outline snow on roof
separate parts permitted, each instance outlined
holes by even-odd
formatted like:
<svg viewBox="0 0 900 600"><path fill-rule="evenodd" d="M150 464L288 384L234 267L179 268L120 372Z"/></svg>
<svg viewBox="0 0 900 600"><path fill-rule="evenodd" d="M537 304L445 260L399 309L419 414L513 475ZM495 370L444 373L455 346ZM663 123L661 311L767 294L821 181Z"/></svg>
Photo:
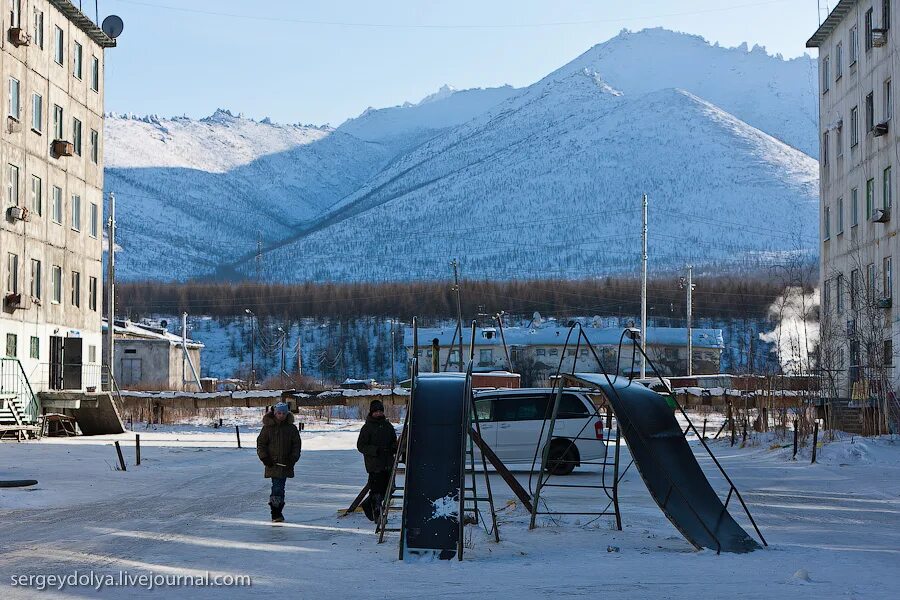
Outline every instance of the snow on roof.
<svg viewBox="0 0 900 600"><path fill-rule="evenodd" d="M553 326L535 328L510 327L503 330L507 346L560 346L564 344L569 333L569 327ZM648 345L686 346L687 328L649 327L647 331L647 341ZM431 345L433 339L437 338L441 347L458 344L458 340L454 341L454 326L445 328L418 328L419 348L426 348ZM710 329L694 328L691 333L694 348L709 348L724 349L724 339L721 329ZM607 346L618 345L623 329L615 328L583 327L588 340L594 345ZM475 346L502 346L502 340L495 327L477 328ZM412 329L407 327L404 331L404 345L410 348L413 344ZM573 332L568 342L574 347L577 337L577 332ZM467 331L463 339L464 345L468 345L471 334ZM622 345L627 345L632 342L626 337Z"/></svg>
<svg viewBox="0 0 900 600"><path fill-rule="evenodd" d="M180 346L182 342L181 336L176 335L161 327L152 325L133 322L129 320L115 320L115 330L116 337L133 339L135 338L159 341L167 341L174 346ZM202 342L186 339L187 347L198 349L206 347ZM108 328L107 319L102 319L102 331L106 332Z"/></svg>

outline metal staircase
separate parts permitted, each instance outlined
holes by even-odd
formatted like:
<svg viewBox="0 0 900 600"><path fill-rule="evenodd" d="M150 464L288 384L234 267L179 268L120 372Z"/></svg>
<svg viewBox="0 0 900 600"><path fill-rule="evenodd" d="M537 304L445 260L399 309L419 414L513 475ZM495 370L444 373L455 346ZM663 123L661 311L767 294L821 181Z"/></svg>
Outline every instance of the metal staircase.
<svg viewBox="0 0 900 600"><path fill-rule="evenodd" d="M19 360L11 358L1 358L0 363L0 439L11 438L20 440L40 436L40 428L38 424L41 412L39 402L31 387L30 383Z"/></svg>

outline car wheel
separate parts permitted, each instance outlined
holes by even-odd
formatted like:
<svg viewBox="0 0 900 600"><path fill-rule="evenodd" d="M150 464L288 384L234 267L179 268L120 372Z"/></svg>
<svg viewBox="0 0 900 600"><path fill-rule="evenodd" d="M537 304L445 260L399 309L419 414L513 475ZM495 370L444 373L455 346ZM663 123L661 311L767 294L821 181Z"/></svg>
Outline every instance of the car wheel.
<svg viewBox="0 0 900 600"><path fill-rule="evenodd" d="M546 471L553 475L568 475L572 473L578 461L578 456L577 449L572 441L565 440L556 440L551 443L548 456L548 461Z"/></svg>

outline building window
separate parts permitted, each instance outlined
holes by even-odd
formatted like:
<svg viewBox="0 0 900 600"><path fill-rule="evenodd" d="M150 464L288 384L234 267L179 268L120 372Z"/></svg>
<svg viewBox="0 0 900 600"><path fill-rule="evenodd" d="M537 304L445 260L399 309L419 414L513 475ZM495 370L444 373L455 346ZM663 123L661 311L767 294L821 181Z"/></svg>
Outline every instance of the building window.
<svg viewBox="0 0 900 600"><path fill-rule="evenodd" d="M865 103L865 108L866 112L865 116L866 120L866 131L871 132L874 128L874 97L872 91L866 96Z"/></svg>
<svg viewBox="0 0 900 600"><path fill-rule="evenodd" d="M7 270L7 281L6 292L9 294L17 294L19 291L18 282L18 255L13 253L8 253Z"/></svg>
<svg viewBox="0 0 900 600"><path fill-rule="evenodd" d="M839 235L843 234L844 228L844 202L843 198L838 198L836 207L837 211L836 218L836 233Z"/></svg>
<svg viewBox="0 0 900 600"><path fill-rule="evenodd" d="M54 114L54 139L60 140L64 139L64 132L63 109L58 105L54 105L53 116Z"/></svg>
<svg viewBox="0 0 900 600"><path fill-rule="evenodd" d="M830 237L830 207L825 206L824 211L824 237L823 239L827 241Z"/></svg>
<svg viewBox="0 0 900 600"><path fill-rule="evenodd" d="M493 349L479 349L479 361L481 365L489 364L493 363Z"/></svg>
<svg viewBox="0 0 900 600"><path fill-rule="evenodd" d="M42 181L40 177L33 174L31 184L31 211L38 216L42 216Z"/></svg>
<svg viewBox="0 0 900 600"><path fill-rule="evenodd" d="M844 282L842 274L838 274L836 278L836 309L838 313L843 312L844 304Z"/></svg>
<svg viewBox="0 0 900 600"><path fill-rule="evenodd" d="M34 93L33 95L32 110L32 130L38 133L42 133L43 109L43 99L40 94Z"/></svg>
<svg viewBox="0 0 900 600"><path fill-rule="evenodd" d="M97 92L99 91L100 69L99 59L95 56L92 56L91 67L91 90Z"/></svg>
<svg viewBox="0 0 900 600"><path fill-rule="evenodd" d="M80 273L73 270L71 280L71 304L76 307L81 307L80 282Z"/></svg>
<svg viewBox="0 0 900 600"><path fill-rule="evenodd" d="M96 312L98 308L98 278L91 276L89 277L88 298L89 310ZM457 357L455 361L458 363L458 350L456 351ZM453 361L453 353L451 353L451 361Z"/></svg>
<svg viewBox="0 0 900 600"><path fill-rule="evenodd" d="M842 76L843 72L842 59L842 43L839 42L835 48L835 81L839 80Z"/></svg>
<svg viewBox="0 0 900 600"><path fill-rule="evenodd" d="M33 299L41 299L42 295L42 270L41 261L36 259L31 259L31 270L30 293Z"/></svg>
<svg viewBox="0 0 900 600"><path fill-rule="evenodd" d="M549 356L558 356L558 349L550 349L549 352Z"/></svg>
<svg viewBox="0 0 900 600"><path fill-rule="evenodd" d="M883 282L882 294L884 298L892 298L892 261L891 257L886 257L883 259L882 284Z"/></svg>
<svg viewBox="0 0 900 600"><path fill-rule="evenodd" d="M883 172L883 209L889 209L892 205L892 196L891 173L891 166L885 168Z"/></svg>
<svg viewBox="0 0 900 600"><path fill-rule="evenodd" d="M75 78L81 80L83 76L83 49L81 44L75 41L73 48L73 74Z"/></svg>
<svg viewBox="0 0 900 600"><path fill-rule="evenodd" d="M73 137L72 141L74 148L75 155L82 156L82 124L80 120L76 118L73 118Z"/></svg>
<svg viewBox="0 0 900 600"><path fill-rule="evenodd" d="M824 313L827 314L830 312L831 304L831 284L830 280L826 280L823 282L822 303L822 308Z"/></svg>
<svg viewBox="0 0 900 600"><path fill-rule="evenodd" d="M7 333L6 338L6 356L12 358L17 358L17 335L12 333Z"/></svg>
<svg viewBox="0 0 900 600"><path fill-rule="evenodd" d="M874 209L874 179L868 179L866 185L866 219L867 221L871 219Z"/></svg>
<svg viewBox="0 0 900 600"><path fill-rule="evenodd" d="M539 356L545 356L546 354L546 350L541 348L540 348L536 350L536 355Z"/></svg>
<svg viewBox="0 0 900 600"><path fill-rule="evenodd" d="M81 199L79 195L72 195L71 214L71 228L76 231L81 231Z"/></svg>
<svg viewBox="0 0 900 600"><path fill-rule="evenodd" d="M52 193L52 205L51 218L54 223L62 224L62 217L63 213L62 200L63 195L61 187L53 186Z"/></svg>
<svg viewBox="0 0 900 600"><path fill-rule="evenodd" d="M30 346L29 355L31 359L40 359L40 342L39 337L35 336L30 336Z"/></svg>
<svg viewBox="0 0 900 600"><path fill-rule="evenodd" d="M864 47L866 51L872 50L873 44L873 8L870 7L865 13L864 26Z"/></svg>
<svg viewBox="0 0 900 600"><path fill-rule="evenodd" d="M8 164L7 198L10 205L16 206L19 202L19 168L13 164Z"/></svg>
<svg viewBox="0 0 900 600"><path fill-rule="evenodd" d="M851 227L856 227L858 224L858 216L859 212L858 207L858 188L851 188L851 195L850 218Z"/></svg>
<svg viewBox="0 0 900 600"><path fill-rule="evenodd" d="M20 84L19 80L13 77L9 77L8 94L8 115L17 121L20 120L21 111L20 100Z"/></svg>
<svg viewBox="0 0 900 600"><path fill-rule="evenodd" d="M858 28L855 24L850 30L849 35L849 63L852 67L857 61L858 53Z"/></svg>
<svg viewBox="0 0 900 600"><path fill-rule="evenodd" d="M822 78L823 94L828 92L830 88L830 56L824 56L822 64Z"/></svg>
<svg viewBox="0 0 900 600"><path fill-rule="evenodd" d="M98 131L91 129L90 140L91 148L90 150L91 160L93 164L98 164L99 160L99 135Z"/></svg>
<svg viewBox="0 0 900 600"><path fill-rule="evenodd" d="M841 158L843 155L843 127L842 122L835 130L835 143L836 149L835 154L837 158Z"/></svg>
<svg viewBox="0 0 900 600"><path fill-rule="evenodd" d="M97 349L96 345L88 345L88 363L96 363L97 359Z"/></svg>
<svg viewBox="0 0 900 600"><path fill-rule="evenodd" d="M90 236L94 238L98 238L99 228L99 206L95 203L91 203L90 208Z"/></svg>
<svg viewBox="0 0 900 600"><path fill-rule="evenodd" d="M883 112L885 121L892 119L892 91L891 80L889 79L884 82L883 91Z"/></svg>
<svg viewBox="0 0 900 600"><path fill-rule="evenodd" d="M891 11L890 0L882 0L882 15L881 28L886 31L890 29Z"/></svg>
<svg viewBox="0 0 900 600"><path fill-rule="evenodd" d="M33 14L33 41L38 48L43 49L44 47L44 13L36 7L34 7Z"/></svg>
<svg viewBox="0 0 900 600"><path fill-rule="evenodd" d="M61 66L64 64L65 57L64 34L63 30L59 27L55 25L54 32L54 59L57 64Z"/></svg>
<svg viewBox="0 0 900 600"><path fill-rule="evenodd" d="M857 146L859 141L858 128L858 107L854 106L851 110L850 117L850 143L851 147Z"/></svg>
<svg viewBox="0 0 900 600"><path fill-rule="evenodd" d="M893 358L892 339L887 339L883 341L884 357L884 366L889 367L893 366Z"/></svg>
<svg viewBox="0 0 900 600"><path fill-rule="evenodd" d="M62 270L60 266L54 265L51 268L51 302L55 304L60 304L62 299Z"/></svg>
<svg viewBox="0 0 900 600"><path fill-rule="evenodd" d="M860 286L860 277L858 268L851 271L850 292L850 308L855 311L858 306L858 298Z"/></svg>
<svg viewBox="0 0 900 600"><path fill-rule="evenodd" d="M21 15L20 11L21 5L21 0L10 0L10 27L20 27L21 23Z"/></svg>
<svg viewBox="0 0 900 600"><path fill-rule="evenodd" d="M829 135L828 131L825 131L822 136L822 162L823 166L827 166L829 162Z"/></svg>
<svg viewBox="0 0 900 600"><path fill-rule="evenodd" d="M874 262L867 265L866 274L866 284L867 302L871 304L875 300L876 284L876 271Z"/></svg>

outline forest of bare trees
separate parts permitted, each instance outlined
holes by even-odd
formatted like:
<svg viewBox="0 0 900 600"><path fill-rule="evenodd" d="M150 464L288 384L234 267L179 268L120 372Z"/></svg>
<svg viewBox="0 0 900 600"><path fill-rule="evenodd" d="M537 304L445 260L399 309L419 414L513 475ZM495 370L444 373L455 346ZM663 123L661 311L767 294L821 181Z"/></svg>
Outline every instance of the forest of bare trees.
<svg viewBox="0 0 900 600"><path fill-rule="evenodd" d="M239 315L248 307L258 315L283 318L322 317L345 318L367 316L378 316L408 319L415 315L425 319L454 317L456 312L454 295L447 281L384 283L309 283L290 285L251 283L202 283L129 282L118 285L117 315L138 318L157 313L174 314L182 312L215 316ZM529 315L536 311L557 316L598 314L614 316L639 315L640 283L637 278L603 278L586 280L564 280L462 281L461 286L462 313L467 319L481 312L505 311L512 314ZM694 314L697 318L718 318L739 319L765 316L768 308L783 291L783 283L765 274L745 277L729 276L695 277ZM648 287L648 313L651 318L683 318L685 311L685 293L677 277L650 280Z"/></svg>

